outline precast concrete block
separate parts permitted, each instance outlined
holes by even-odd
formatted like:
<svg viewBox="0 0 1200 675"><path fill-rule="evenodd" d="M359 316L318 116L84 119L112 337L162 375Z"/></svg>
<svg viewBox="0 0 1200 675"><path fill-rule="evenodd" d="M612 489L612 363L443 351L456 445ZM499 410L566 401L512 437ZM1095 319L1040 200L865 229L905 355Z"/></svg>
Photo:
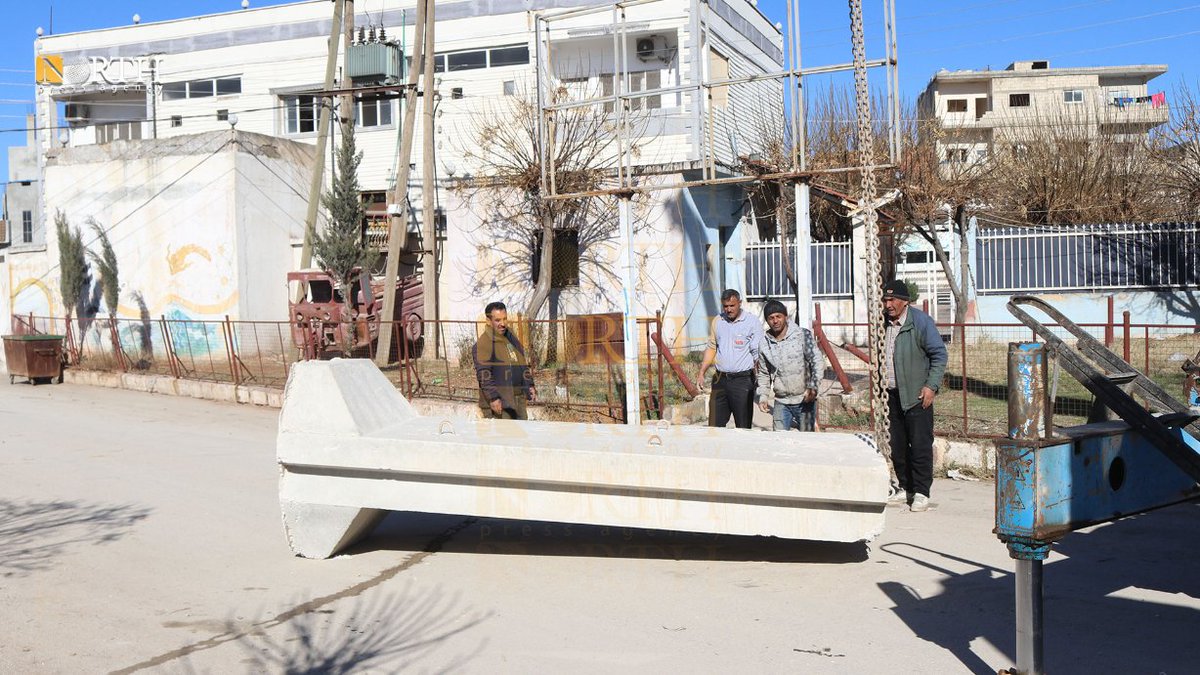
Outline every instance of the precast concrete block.
<svg viewBox="0 0 1200 675"><path fill-rule="evenodd" d="M406 511L684 531L846 542L871 540L882 531L889 482L888 469L866 435L839 433L785 433L673 426L664 422L633 426L536 421L466 420L421 416L370 361L357 359L295 363L286 386L277 439L281 505L292 551L304 557L327 558L365 534L382 511Z"/></svg>

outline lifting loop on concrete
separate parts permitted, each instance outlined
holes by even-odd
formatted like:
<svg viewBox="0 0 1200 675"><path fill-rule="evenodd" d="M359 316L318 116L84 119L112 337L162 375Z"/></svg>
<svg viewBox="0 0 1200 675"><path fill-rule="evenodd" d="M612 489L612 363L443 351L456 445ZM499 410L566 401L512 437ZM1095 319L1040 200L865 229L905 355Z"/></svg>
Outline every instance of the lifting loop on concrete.
<svg viewBox="0 0 1200 675"><path fill-rule="evenodd" d="M455 435L455 431L452 423L448 420L444 420L439 424L438 431L439 435Z"/></svg>

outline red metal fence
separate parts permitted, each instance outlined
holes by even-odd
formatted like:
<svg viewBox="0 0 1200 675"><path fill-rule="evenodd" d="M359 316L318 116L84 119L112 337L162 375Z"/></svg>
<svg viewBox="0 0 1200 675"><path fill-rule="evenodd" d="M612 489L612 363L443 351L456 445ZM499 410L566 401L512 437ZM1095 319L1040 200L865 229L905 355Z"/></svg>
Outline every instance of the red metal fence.
<svg viewBox="0 0 1200 675"><path fill-rule="evenodd" d="M940 435L975 438L1000 438L1007 434L1007 349L1010 342L1035 340L1032 330L1020 323L938 323L948 351L948 363L940 392L935 401L935 431ZM1200 351L1200 325L1130 324L1127 315L1122 323L1081 324L1089 333L1180 400L1185 400L1183 363ZM1055 397L1055 424L1067 426L1085 423L1092 405L1092 395L1069 374L1051 366L1052 391ZM871 422L866 398L857 404L824 395L818 418L824 426L834 428L868 428ZM869 366L848 350L834 347L853 387L863 390L869 389ZM865 333L865 324L823 324L825 331L836 333L841 329L858 329ZM1070 345L1074 343L1065 330L1057 329Z"/></svg>
<svg viewBox="0 0 1200 675"><path fill-rule="evenodd" d="M319 357L311 338L325 331L320 322L295 326L288 322L159 319L86 319L82 321L31 315L13 315L12 328L16 334L65 334L67 360L71 367L94 370L156 374L179 378L281 388L291 365L297 361ZM513 321L509 324L533 358L539 402L561 419L624 421L624 378L623 327L619 321L581 323L579 317L559 320ZM417 332L421 339L407 339L412 333L397 322L393 329L392 366L384 371L406 397L427 397L476 402L479 393L470 350L486 324L481 321L425 321ZM685 387L673 376L657 337L663 329L658 317L637 320L642 418L660 419L668 402L685 397ZM374 358L377 345L372 342L351 352L352 356ZM325 359L341 354L325 352Z"/></svg>
<svg viewBox="0 0 1200 675"><path fill-rule="evenodd" d="M181 378L280 388L291 365L306 356L288 322L204 321L165 318L72 320L28 315L11 317L14 333L64 334L71 367L118 372L142 372ZM623 344L620 324L602 326L600 334L575 319L512 322L513 328L532 355L540 402L560 420L623 421ZM947 343L949 361L943 385L935 404L935 429L939 435L981 438L1004 436L1007 411L1007 343L1034 339L1031 330L1020 324L939 324ZM409 342L398 324L395 329L394 366L384 371L404 395L476 402L479 395L470 352L485 323L468 321L426 321L419 341ZM1185 374L1180 366L1200 348L1200 325L1132 324L1126 321L1113 324L1084 324L1085 328L1173 394L1183 397ZM658 419L667 406L693 398L700 353L671 355L661 342L662 320L638 319L638 346L643 418ZM870 425L869 402L864 396L845 396L829 370L821 388L819 421L828 428L866 428ZM1057 423L1065 425L1083 423L1091 405L1090 394L1064 371L1055 384ZM868 366L842 346L831 347L856 393L868 390ZM822 324L830 335L865 325ZM374 344L355 355L374 357Z"/></svg>

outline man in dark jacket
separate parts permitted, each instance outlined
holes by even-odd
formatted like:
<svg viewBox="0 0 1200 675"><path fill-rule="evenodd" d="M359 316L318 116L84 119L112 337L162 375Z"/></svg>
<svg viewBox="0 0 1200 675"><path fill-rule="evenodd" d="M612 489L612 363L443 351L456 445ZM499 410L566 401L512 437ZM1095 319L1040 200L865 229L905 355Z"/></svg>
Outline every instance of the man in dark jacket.
<svg viewBox="0 0 1200 675"><path fill-rule="evenodd" d="M484 417L498 419L527 419L527 402L536 400L536 389L524 350L516 336L508 329L506 306L501 302L491 302L484 310L489 323L473 348L473 358L480 390L479 406Z"/></svg>
<svg viewBox="0 0 1200 675"><path fill-rule="evenodd" d="M933 467L933 402L940 385L948 360L947 350L934 322L928 315L910 306L910 297L906 283L897 280L888 282L883 289L886 330L883 375L888 389L891 456L900 488L893 496L893 501L907 500L912 511L928 511Z"/></svg>

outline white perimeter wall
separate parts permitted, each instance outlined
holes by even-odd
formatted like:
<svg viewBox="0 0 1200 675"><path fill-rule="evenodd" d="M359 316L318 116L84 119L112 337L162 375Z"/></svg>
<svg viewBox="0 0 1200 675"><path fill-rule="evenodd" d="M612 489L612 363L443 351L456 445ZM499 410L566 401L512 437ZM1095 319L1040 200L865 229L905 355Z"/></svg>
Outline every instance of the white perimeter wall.
<svg viewBox="0 0 1200 675"><path fill-rule="evenodd" d="M139 318L141 310L131 294L140 292L152 317L204 319L283 320L286 316L285 273L292 268L293 252L303 233L304 201L291 189L300 187L311 163L311 148L251 134L238 134L239 146L229 145L229 131L170 141L117 143L69 150L52 158L46 168L46 202L49 215L61 209L72 225L82 227L85 243L99 251L94 232L85 224L89 216L106 228L119 262L121 285L120 318ZM60 300L57 239L51 231L44 250L7 256L4 297L10 312L58 316L66 314Z"/></svg>

